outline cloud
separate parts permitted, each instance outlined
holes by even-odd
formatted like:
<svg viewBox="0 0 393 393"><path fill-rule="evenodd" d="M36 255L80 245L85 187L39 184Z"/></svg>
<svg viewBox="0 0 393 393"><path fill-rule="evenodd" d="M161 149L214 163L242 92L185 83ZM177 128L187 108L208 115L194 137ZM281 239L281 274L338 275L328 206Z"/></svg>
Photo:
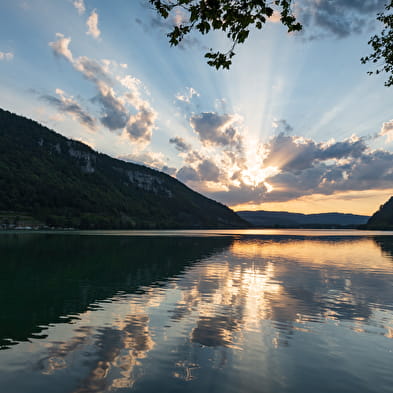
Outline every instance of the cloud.
<svg viewBox="0 0 393 393"><path fill-rule="evenodd" d="M86 10L85 3L84 5L84 0L74 0L73 3L74 6L77 10L79 14L80 15L84 14L84 13Z"/></svg>
<svg viewBox="0 0 393 393"><path fill-rule="evenodd" d="M58 41L48 43L56 55L64 57L73 67L77 71L82 74L84 78L93 83L96 89L96 94L91 101L96 104L98 104L101 115L99 119L102 125L112 131L121 130L133 141L145 144L150 141L155 124L157 114L146 100L142 98L141 90L143 86L139 80L130 75L123 75L125 68L113 61L106 59L99 61L83 56L74 58L69 46L71 39L64 37L64 35L57 33ZM120 74L112 72L112 69L120 70Z"/></svg>
<svg viewBox="0 0 393 393"><path fill-rule="evenodd" d="M189 21L189 17L187 12L184 10L180 8L174 8L170 16L170 20L173 25L179 26Z"/></svg>
<svg viewBox="0 0 393 393"><path fill-rule="evenodd" d="M381 136L387 136L389 142L393 140L393 120L391 120L387 122L384 122L378 135Z"/></svg>
<svg viewBox="0 0 393 393"><path fill-rule="evenodd" d="M274 9L272 16L267 20L270 22L275 23L279 23L281 19L281 13L279 11L275 10Z"/></svg>
<svg viewBox="0 0 393 393"><path fill-rule="evenodd" d="M130 75L125 75L127 76L118 78L118 81L125 87L129 90L127 97L130 102L131 103L137 106L138 105L138 101L140 101L140 87L141 83L138 79L133 77Z"/></svg>
<svg viewBox="0 0 393 393"><path fill-rule="evenodd" d="M204 181L210 181L217 182L219 181L220 171L217 165L213 162L211 160L205 159L205 160L201 162L198 166L198 168L199 178Z"/></svg>
<svg viewBox="0 0 393 393"><path fill-rule="evenodd" d="M213 112L205 112L192 115L190 119L190 125L198 136L202 143L227 147L237 147L240 151L242 143L242 139L235 126L235 123L239 121L239 117L235 115L223 114L223 115Z"/></svg>
<svg viewBox="0 0 393 393"><path fill-rule="evenodd" d="M384 189L390 189L393 181L393 154L388 152L376 151L369 154L365 154L360 158L352 160L349 164L336 164L318 163L313 166L296 172L282 171L278 174L266 179L267 184L273 189L266 188L266 183L262 183L255 187L242 183L236 185L230 184L226 190L216 191L206 190L205 194L226 204L233 205L248 203L259 204L265 202L285 202L309 195L331 195L342 192Z"/></svg>
<svg viewBox="0 0 393 393"><path fill-rule="evenodd" d="M58 56L62 56L68 60L68 61L73 62L73 57L71 52L69 48L69 45L71 41L71 37L66 37L62 34L60 33L56 33L56 37L58 37L57 41L53 42L50 42L49 45L53 50L54 54Z"/></svg>
<svg viewBox="0 0 393 393"><path fill-rule="evenodd" d="M85 78L93 82L98 86L103 88L105 86L113 86L115 82L108 70L105 62L99 62L93 59L91 59L85 56L81 56L75 60L71 62L76 70L82 73Z"/></svg>
<svg viewBox="0 0 393 393"><path fill-rule="evenodd" d="M131 139L138 141L150 141L156 118L156 114L150 107L146 106L141 108L136 115L131 116L126 127L126 130Z"/></svg>
<svg viewBox="0 0 393 393"><path fill-rule="evenodd" d="M270 151L262 165L277 165L281 172L266 179L273 188L272 192L266 193L261 201L286 201L306 195L317 194L329 195L342 191L359 191L369 189L390 189L393 179L393 153L381 150L370 150L362 139L354 138L339 142L321 143L295 137L284 136L281 134L273 139L264 147Z"/></svg>
<svg viewBox="0 0 393 393"><path fill-rule="evenodd" d="M187 87L183 93L177 93L176 96L175 96L178 101L181 101L186 103L190 103L193 97L196 96L200 96L200 95L196 90L191 87Z"/></svg>
<svg viewBox="0 0 393 393"><path fill-rule="evenodd" d="M102 65L96 61L85 57L80 57L75 62L74 66L79 71L89 80L95 83L98 90L98 94L93 100L101 104L101 109L103 114L100 120L102 124L110 130L125 129L129 137L134 141L146 142L150 140L157 115L155 111L150 107L149 103L141 98L140 90L141 82L137 79L129 75L122 77L113 78L106 69L106 66ZM112 86L117 82L129 90L122 98L117 96ZM127 102L139 111L135 114L129 113L126 106Z"/></svg>
<svg viewBox="0 0 393 393"><path fill-rule="evenodd" d="M171 176L174 176L176 174L177 170L175 167L170 167L166 165L165 165L163 166L162 166L160 170L165 173Z"/></svg>
<svg viewBox="0 0 393 393"><path fill-rule="evenodd" d="M304 0L295 4L295 13L304 27L304 34L309 38L319 38L327 35L334 36L338 38L344 38L352 34L358 34L371 28L375 22L377 13L383 11L385 0Z"/></svg>
<svg viewBox="0 0 393 393"><path fill-rule="evenodd" d="M376 190L390 189L393 181L393 153L381 150L371 150L366 144L365 140L354 136L342 141L317 142L313 140L281 132L274 136L257 151L260 156L249 160L240 159L238 154L221 149L209 150L201 149L197 151L192 149L182 153L185 164L177 173L176 177L209 197L230 205L249 203L259 204L265 202L285 202L309 195L330 195L351 191Z"/></svg>
<svg viewBox="0 0 393 393"><path fill-rule="evenodd" d="M289 136L283 133L281 133L272 138L265 146L265 149L268 153L263 163L266 167L270 166L279 167L284 171L293 172L310 168L314 165L315 162L335 159L336 160L352 157L359 157L367 148L363 139L350 139L342 142L316 143L312 140L293 136Z"/></svg>
<svg viewBox="0 0 393 393"><path fill-rule="evenodd" d="M155 169L160 170L168 174L172 175L176 172L175 168L168 166L168 164L163 153L159 153L148 151L140 151L132 153L125 156L121 156L117 158L130 162L151 167Z"/></svg>
<svg viewBox="0 0 393 393"><path fill-rule="evenodd" d="M27 11L31 9L31 4L30 4L26 1L20 1L18 4L18 5L22 10Z"/></svg>
<svg viewBox="0 0 393 393"><path fill-rule="evenodd" d="M0 61L4 60L6 61L10 61L14 58L14 54L11 52L1 52L0 50Z"/></svg>
<svg viewBox="0 0 393 393"><path fill-rule="evenodd" d="M186 183L192 181L198 181L200 180L199 175L195 169L189 166L184 166L178 170L176 174L176 177L181 181Z"/></svg>
<svg viewBox="0 0 393 393"><path fill-rule="evenodd" d="M225 162L226 158L226 152L217 152L213 158L209 156L209 152L192 150L191 146L187 144L185 149L182 145L185 142L180 138L173 138L181 140L176 140L177 144L182 148L181 153L185 165L179 169L175 176L182 181L188 183L193 187L197 188L202 192L206 193L208 190L204 188L206 184L204 183L208 182L210 187L221 184L226 184L230 176L228 173L228 163Z"/></svg>
<svg viewBox="0 0 393 393"><path fill-rule="evenodd" d="M82 124L87 127L93 130L96 128L96 122L94 118L86 111L80 106L78 102L73 99L73 97L67 97L64 92L60 89L56 89L57 96L46 94L39 97L54 107L62 113L68 114L77 120Z"/></svg>
<svg viewBox="0 0 393 393"><path fill-rule="evenodd" d="M126 126L127 122L127 118L128 114L126 109L122 103L110 92L106 94L100 94L95 98L97 102L101 103L102 110L103 114L100 118L101 123L110 130L115 130L122 129Z"/></svg>
<svg viewBox="0 0 393 393"><path fill-rule="evenodd" d="M240 116L236 114L221 114L214 112L205 112L197 114L190 115L190 126L198 137L200 142L197 147L190 144L180 137L174 137L169 140L174 145L183 161L183 165L176 174L177 178L206 195L213 195L212 193L220 192L219 196L228 195L229 189L233 190L241 184L243 172L247 169L243 141L242 130L240 120Z"/></svg>
<svg viewBox="0 0 393 393"><path fill-rule="evenodd" d="M170 138L169 141L172 144L174 144L176 149L181 152L186 153L184 152L189 152L191 149L192 148L190 144L186 143L186 142L183 138L179 137L173 137L175 138Z"/></svg>
<svg viewBox="0 0 393 393"><path fill-rule="evenodd" d="M279 120L274 120L271 126L279 132L290 134L293 130L293 128L286 120L283 119Z"/></svg>
<svg viewBox="0 0 393 393"><path fill-rule="evenodd" d="M239 185L232 185L228 186L226 190L212 191L207 191L205 194L212 199L217 200L223 203L231 206L244 203L261 202L268 191L263 183L257 187L253 187L243 183Z"/></svg>
<svg viewBox="0 0 393 393"><path fill-rule="evenodd" d="M368 139L355 136L340 141L332 140L320 142L293 134L293 129L285 119L277 120L272 124L278 133L274 135L265 143L250 148L249 144L244 143L239 115L233 114L221 114L214 112L197 113L190 116L190 125L202 144L198 147L192 146L180 137L171 138L170 142L176 147L184 163L176 174L177 178L205 195L230 205L249 203L259 204L265 202L283 202L310 195L330 195L341 193L375 189L390 189L393 179L393 153L381 150L371 150L367 143ZM387 122L382 126L381 135L389 135L393 129L393 122Z"/></svg>
<svg viewBox="0 0 393 393"><path fill-rule="evenodd" d="M334 141L317 145L319 149L320 153L316 158L318 160L340 159L349 157L356 158L361 157L368 148L363 139L355 137L339 142Z"/></svg>
<svg viewBox="0 0 393 393"><path fill-rule="evenodd" d="M188 153L184 156L184 160L187 164L191 165L195 165L199 162L203 160L204 158L201 153L195 150L191 150L187 152Z"/></svg>
<svg viewBox="0 0 393 393"><path fill-rule="evenodd" d="M87 35L91 35L93 38L98 39L101 33L98 27L98 13L95 11L97 10L93 10L86 22L87 28L88 26L88 30L86 33Z"/></svg>
<svg viewBox="0 0 393 393"><path fill-rule="evenodd" d="M149 21L151 27L160 28L171 28L175 26L179 26L182 24L186 23L190 20L186 11L176 6L170 13L167 18L164 19L157 15L157 14L154 10L150 15L151 17ZM140 18L135 18L138 24L144 25L144 23Z"/></svg>
<svg viewBox="0 0 393 393"><path fill-rule="evenodd" d="M253 147L253 154L249 153L250 144L245 144L240 116L233 113L204 112L188 114L190 127L199 140L192 144L177 135L168 141L177 149L182 162L175 176L206 195L232 205L250 202L258 203L276 201L286 201L304 196L316 194L330 195L335 193L368 189L390 189L393 178L393 154L382 150L370 150L365 139L353 137L340 141L331 140L323 143L311 139L293 135L293 129L286 120L276 120L273 125L277 130L275 135L263 145ZM69 48L71 39L57 33L57 41L49 44L55 54L64 58L87 80L95 87L95 95L91 102L97 106L97 120L81 108L73 97L59 91L55 97L45 99L62 112L70 114L83 123L93 125L99 122L112 131L119 130L132 141L143 147L150 141L154 130L157 115L144 96L146 92L141 81L131 75L126 75L125 68L111 60L95 60L85 56L75 57ZM175 175L175 168L169 166L167 161L154 161L152 157L135 154L132 159ZM380 135L390 135L393 122L386 122L382 127ZM183 97L195 97L194 93L189 89Z"/></svg>
<svg viewBox="0 0 393 393"><path fill-rule="evenodd" d="M125 128L129 119L130 115L123 100L117 96L112 86L115 86L115 81L106 69L105 65L101 64L95 60L82 55L73 62L74 68L80 72L88 80L93 82L97 86L98 94L93 99L92 101L100 104L102 115L100 118L101 123L110 130L112 131Z"/></svg>

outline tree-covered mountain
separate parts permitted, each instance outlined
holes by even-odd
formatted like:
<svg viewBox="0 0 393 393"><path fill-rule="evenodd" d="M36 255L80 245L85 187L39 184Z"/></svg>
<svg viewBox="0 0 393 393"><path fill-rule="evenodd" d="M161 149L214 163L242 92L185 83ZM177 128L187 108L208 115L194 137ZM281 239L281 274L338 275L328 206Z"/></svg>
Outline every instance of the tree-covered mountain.
<svg viewBox="0 0 393 393"><path fill-rule="evenodd" d="M241 217L257 227L284 227L289 228L306 227L313 228L336 227L355 227L366 223L369 217L370 216L336 213L305 214L288 212L272 211L261 211L238 211L237 214Z"/></svg>
<svg viewBox="0 0 393 393"><path fill-rule="evenodd" d="M386 203L380 206L379 210L374 213L370 218L367 223L364 227L366 229L386 229L393 230L393 197L391 197Z"/></svg>
<svg viewBox="0 0 393 393"><path fill-rule="evenodd" d="M0 109L0 207L1 217L7 221L10 214L18 214L32 218L49 226L81 228L210 228L243 227L248 225L226 206L205 197L189 188L171 176L144 166L125 162L94 151L83 143L63 137L36 122Z"/></svg>

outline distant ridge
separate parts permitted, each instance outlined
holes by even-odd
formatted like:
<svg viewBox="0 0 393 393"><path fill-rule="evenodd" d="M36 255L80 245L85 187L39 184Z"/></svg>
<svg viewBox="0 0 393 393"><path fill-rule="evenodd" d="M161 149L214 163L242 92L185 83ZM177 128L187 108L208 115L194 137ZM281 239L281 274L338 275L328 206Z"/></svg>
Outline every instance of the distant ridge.
<svg viewBox="0 0 393 393"><path fill-rule="evenodd" d="M381 205L378 211L377 211L371 216L366 225L364 225L364 229L378 229L393 230L393 197L391 197L385 204Z"/></svg>
<svg viewBox="0 0 393 393"><path fill-rule="evenodd" d="M16 226L22 217L25 222L37 222L52 227L67 227L87 229L174 228L219 228L248 227L247 223L226 206L205 197L189 188L171 176L144 166L125 162L94 151L85 144L62 136L36 122L0 109L0 228Z"/></svg>
<svg viewBox="0 0 393 393"><path fill-rule="evenodd" d="M328 228L351 227L356 227L366 223L370 216L339 213L306 214L276 211L266 211L260 210L258 211L237 211L238 215L256 227L273 228L271 227L292 228L304 227L311 228Z"/></svg>

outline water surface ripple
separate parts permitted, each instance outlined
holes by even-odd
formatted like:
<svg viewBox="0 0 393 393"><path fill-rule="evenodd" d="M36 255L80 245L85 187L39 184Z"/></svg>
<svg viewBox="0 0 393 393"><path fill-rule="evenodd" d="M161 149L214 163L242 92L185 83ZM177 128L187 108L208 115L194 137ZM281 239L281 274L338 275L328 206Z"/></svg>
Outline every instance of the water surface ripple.
<svg viewBox="0 0 393 393"><path fill-rule="evenodd" d="M393 236L364 236L334 232L319 235L293 231L277 233L211 232L192 233L145 233L85 233L62 234L0 233L0 292L2 303L0 326L0 391L8 393L179 392L379 392L393 392Z"/></svg>

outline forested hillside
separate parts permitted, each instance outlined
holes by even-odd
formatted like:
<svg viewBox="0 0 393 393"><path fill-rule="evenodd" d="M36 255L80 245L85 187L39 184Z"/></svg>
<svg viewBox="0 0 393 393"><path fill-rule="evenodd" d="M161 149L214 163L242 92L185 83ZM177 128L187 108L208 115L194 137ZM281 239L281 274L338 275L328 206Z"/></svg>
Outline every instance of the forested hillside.
<svg viewBox="0 0 393 393"><path fill-rule="evenodd" d="M374 213L368 221L365 227L367 229L386 229L393 230L393 197L391 197L386 203L380 206L379 210Z"/></svg>
<svg viewBox="0 0 393 393"><path fill-rule="evenodd" d="M171 176L144 166L128 163L96 152L84 144L64 137L33 121L0 109L0 211L3 218L14 215L29 216L49 226L93 229L106 228L219 228L247 226L247 224L230 209L193 191Z"/></svg>

